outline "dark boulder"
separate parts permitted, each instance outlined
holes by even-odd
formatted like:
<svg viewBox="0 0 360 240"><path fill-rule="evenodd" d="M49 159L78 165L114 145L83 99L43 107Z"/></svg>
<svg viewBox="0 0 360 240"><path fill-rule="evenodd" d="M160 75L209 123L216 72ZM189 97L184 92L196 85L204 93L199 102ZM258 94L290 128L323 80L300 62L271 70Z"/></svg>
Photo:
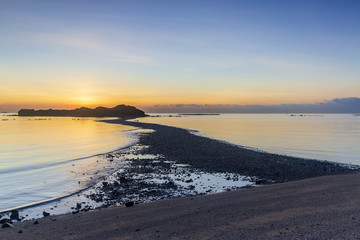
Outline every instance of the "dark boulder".
<svg viewBox="0 0 360 240"><path fill-rule="evenodd" d="M78 210L81 209L82 205L81 203L77 203L76 206L75 210L76 209Z"/></svg>
<svg viewBox="0 0 360 240"><path fill-rule="evenodd" d="M14 226L10 223L6 222L8 223L4 223L1 228L11 228L9 227L13 228Z"/></svg>
<svg viewBox="0 0 360 240"><path fill-rule="evenodd" d="M130 207L134 206L135 203L132 201L127 202L125 203L125 207Z"/></svg>
<svg viewBox="0 0 360 240"><path fill-rule="evenodd" d="M12 223L13 222L9 219L5 218L0 220L0 224L8 223Z"/></svg>
<svg viewBox="0 0 360 240"><path fill-rule="evenodd" d="M12 210L11 212L10 219L15 220L19 220L19 214L18 210Z"/></svg>

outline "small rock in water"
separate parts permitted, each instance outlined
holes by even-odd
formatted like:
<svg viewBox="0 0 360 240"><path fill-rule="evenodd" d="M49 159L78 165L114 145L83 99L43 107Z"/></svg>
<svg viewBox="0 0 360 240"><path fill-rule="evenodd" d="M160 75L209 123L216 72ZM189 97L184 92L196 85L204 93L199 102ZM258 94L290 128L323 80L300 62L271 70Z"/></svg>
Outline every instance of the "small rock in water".
<svg viewBox="0 0 360 240"><path fill-rule="evenodd" d="M81 209L82 206L81 203L77 203L76 208L77 209Z"/></svg>
<svg viewBox="0 0 360 240"><path fill-rule="evenodd" d="M22 233L24 232L20 229L18 233Z"/></svg>
<svg viewBox="0 0 360 240"><path fill-rule="evenodd" d="M34 225L39 224L39 222L37 220L33 223Z"/></svg>
<svg viewBox="0 0 360 240"><path fill-rule="evenodd" d="M125 207L130 207L134 206L134 202L132 201L127 202L125 203Z"/></svg>
<svg viewBox="0 0 360 240"><path fill-rule="evenodd" d="M19 214L18 210L12 210L11 212L10 219L14 219L18 220L19 218Z"/></svg>
<svg viewBox="0 0 360 240"><path fill-rule="evenodd" d="M10 223L6 222L8 223L4 223L1 228L11 228L9 227L13 228L14 226Z"/></svg>
<svg viewBox="0 0 360 240"><path fill-rule="evenodd" d="M46 211L43 211L43 216L45 217L50 216L50 213Z"/></svg>

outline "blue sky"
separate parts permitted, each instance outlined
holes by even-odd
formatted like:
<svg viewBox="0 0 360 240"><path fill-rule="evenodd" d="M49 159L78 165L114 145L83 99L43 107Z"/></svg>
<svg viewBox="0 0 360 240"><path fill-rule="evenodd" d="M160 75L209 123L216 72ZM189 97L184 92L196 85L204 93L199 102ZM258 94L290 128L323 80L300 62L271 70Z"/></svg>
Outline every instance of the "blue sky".
<svg viewBox="0 0 360 240"><path fill-rule="evenodd" d="M360 83L360 1L28 1L0 1L0 109L15 109L21 106L45 107L50 106L63 107L129 104L149 109L155 105L188 104L213 104L260 105L317 103L336 98L359 97Z"/></svg>

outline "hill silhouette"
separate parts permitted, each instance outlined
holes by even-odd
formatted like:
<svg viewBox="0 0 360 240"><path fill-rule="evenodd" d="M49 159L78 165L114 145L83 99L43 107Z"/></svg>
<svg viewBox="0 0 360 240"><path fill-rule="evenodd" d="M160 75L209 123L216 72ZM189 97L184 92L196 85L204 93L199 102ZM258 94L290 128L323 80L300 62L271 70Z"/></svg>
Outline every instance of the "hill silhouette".
<svg viewBox="0 0 360 240"><path fill-rule="evenodd" d="M45 110L23 109L18 111L18 116L60 116L83 117L117 117L124 118L143 117L147 115L143 112L145 111L140 110L135 107L126 105L119 105L112 108L101 107L97 107L93 109L84 107L78 108L71 110L55 110L51 109Z"/></svg>

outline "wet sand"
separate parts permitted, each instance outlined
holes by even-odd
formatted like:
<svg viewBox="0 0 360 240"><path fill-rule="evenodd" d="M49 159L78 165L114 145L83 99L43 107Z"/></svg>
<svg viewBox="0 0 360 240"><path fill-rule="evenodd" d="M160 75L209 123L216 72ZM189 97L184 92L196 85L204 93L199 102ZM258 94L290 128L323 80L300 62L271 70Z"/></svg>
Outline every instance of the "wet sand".
<svg viewBox="0 0 360 240"><path fill-rule="evenodd" d="M38 220L39 224L34 224L35 220L16 223L14 228L0 229L0 235L2 239L360 239L360 174L326 176L315 178L263 186L204 196L180 198L141 204L130 207L114 207L75 214L46 217ZM23 233L18 233L21 229Z"/></svg>

